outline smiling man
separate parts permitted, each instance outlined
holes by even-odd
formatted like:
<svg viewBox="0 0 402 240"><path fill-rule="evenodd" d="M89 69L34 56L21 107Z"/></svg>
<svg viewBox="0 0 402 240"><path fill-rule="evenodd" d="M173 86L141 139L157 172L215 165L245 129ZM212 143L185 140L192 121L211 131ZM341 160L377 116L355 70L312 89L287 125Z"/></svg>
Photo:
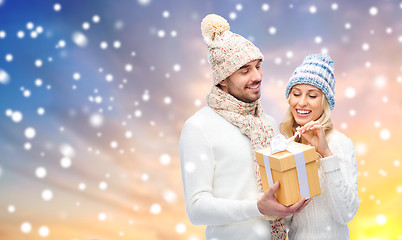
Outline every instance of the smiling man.
<svg viewBox="0 0 402 240"><path fill-rule="evenodd" d="M298 212L305 207L308 202L303 199L290 207L286 207L278 203L274 195L279 186L276 182L267 192L263 192L260 174L254 151L263 148L268 147L271 139L278 131L278 126L274 119L263 112L260 101L262 76L261 64L263 60L263 56L258 48L244 37L229 31L230 27L225 19L217 15L212 14L205 17L201 24L201 29L209 51L209 61L211 65L214 84L207 98L207 105L187 120L183 128L180 140L180 158L187 213L191 222L197 225L207 225L206 232L206 239L246 239L251 240L286 239L286 232L283 217ZM271 221L267 221L269 215Z"/></svg>
<svg viewBox="0 0 402 240"><path fill-rule="evenodd" d="M230 76L223 80L219 84L220 88L227 93L233 96L237 99L246 103L251 103L257 101L260 97L261 94L260 89L262 77L262 71L261 67L262 59L257 59L248 63L235 72Z"/></svg>

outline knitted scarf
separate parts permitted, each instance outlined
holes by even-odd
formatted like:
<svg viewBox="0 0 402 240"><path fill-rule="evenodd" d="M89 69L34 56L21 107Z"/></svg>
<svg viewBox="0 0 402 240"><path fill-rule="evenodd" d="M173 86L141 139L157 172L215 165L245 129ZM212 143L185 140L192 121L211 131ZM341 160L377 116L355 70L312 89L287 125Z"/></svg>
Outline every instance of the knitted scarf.
<svg viewBox="0 0 402 240"><path fill-rule="evenodd" d="M222 90L215 85L207 96L207 103L212 108L220 115L228 121L239 128L241 132L250 138L253 152L253 159L254 171L256 178L258 188L260 193L263 193L262 183L259 168L254 151L264 148L269 147L269 144L274 134L273 129L266 119L259 100L251 103L246 103L239 100ZM271 221L271 233L272 239L279 240L286 239L286 228L284 218L280 218L275 220Z"/></svg>

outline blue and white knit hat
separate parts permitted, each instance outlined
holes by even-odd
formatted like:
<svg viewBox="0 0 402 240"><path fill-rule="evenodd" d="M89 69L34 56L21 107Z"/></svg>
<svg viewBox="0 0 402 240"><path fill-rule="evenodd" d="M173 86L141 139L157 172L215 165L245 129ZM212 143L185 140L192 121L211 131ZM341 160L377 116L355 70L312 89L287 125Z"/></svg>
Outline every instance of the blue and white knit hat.
<svg viewBox="0 0 402 240"><path fill-rule="evenodd" d="M288 100L291 89L294 85L301 84L309 84L317 87L322 90L326 97L332 111L334 109L335 101L334 97L335 95L335 79L333 71L334 71L334 64L332 60L329 55L325 54L311 54L305 58L302 64L296 68L293 74L290 79L286 88L286 97Z"/></svg>

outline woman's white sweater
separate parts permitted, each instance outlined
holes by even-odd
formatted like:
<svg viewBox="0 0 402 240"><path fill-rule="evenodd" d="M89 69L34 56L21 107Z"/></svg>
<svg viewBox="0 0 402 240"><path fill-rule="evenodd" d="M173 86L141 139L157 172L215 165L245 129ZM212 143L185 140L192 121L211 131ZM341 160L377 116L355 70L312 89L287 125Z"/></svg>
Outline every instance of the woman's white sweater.
<svg viewBox="0 0 402 240"><path fill-rule="evenodd" d="M320 160L319 175L322 194L312 198L311 202L299 213L287 218L288 222L287 225L289 229L289 239L304 240L311 240L318 239L322 240L329 239L337 240L350 239L349 229L347 223L352 220L358 209L359 201L357 190L357 171L356 160L353 142L343 134L335 130L326 136L328 143L331 150L334 155Z"/></svg>

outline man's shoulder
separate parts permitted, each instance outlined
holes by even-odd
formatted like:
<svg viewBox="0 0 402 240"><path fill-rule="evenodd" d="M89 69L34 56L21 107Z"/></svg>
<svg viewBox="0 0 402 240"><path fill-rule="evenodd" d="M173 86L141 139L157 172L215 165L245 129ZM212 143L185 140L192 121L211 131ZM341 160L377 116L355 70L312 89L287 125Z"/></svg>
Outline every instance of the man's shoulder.
<svg viewBox="0 0 402 240"><path fill-rule="evenodd" d="M204 125L210 124L218 119L219 119L220 115L215 112L211 107L207 106L205 106L195 113L189 118L186 120L185 125L195 125L201 127Z"/></svg>

